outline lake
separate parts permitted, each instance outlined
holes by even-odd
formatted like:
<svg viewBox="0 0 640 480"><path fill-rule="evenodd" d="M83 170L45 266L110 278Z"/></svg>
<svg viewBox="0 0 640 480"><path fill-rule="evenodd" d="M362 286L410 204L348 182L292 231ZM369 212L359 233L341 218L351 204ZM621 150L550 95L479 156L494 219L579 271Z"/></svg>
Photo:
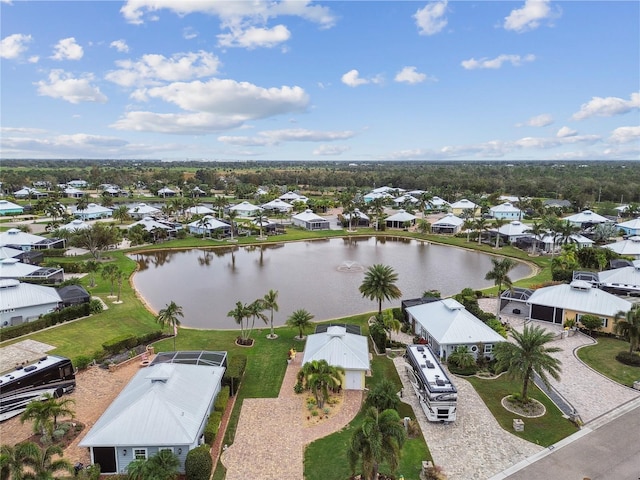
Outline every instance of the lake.
<svg viewBox="0 0 640 480"><path fill-rule="evenodd" d="M398 237L347 237L320 240L249 246L227 246L211 249L169 250L129 255L139 264L139 270L133 277L134 286L156 313L172 301L183 307L184 317L181 321L183 326L207 329L237 329L235 321L227 315L238 301L249 303L264 296L270 289L278 291L279 312L274 314L274 325L283 325L294 310L304 308L315 316L314 322L377 310L377 302L363 298L358 289L369 266L380 263L391 266L398 275L397 283L404 299L420 297L425 290L439 290L443 297L455 294L467 287L478 289L494 286L492 281L483 280L486 273L492 269L491 256L483 253ZM528 265L519 262L509 275L513 281L530 275L532 271ZM400 300L383 303L383 308L400 307Z"/></svg>

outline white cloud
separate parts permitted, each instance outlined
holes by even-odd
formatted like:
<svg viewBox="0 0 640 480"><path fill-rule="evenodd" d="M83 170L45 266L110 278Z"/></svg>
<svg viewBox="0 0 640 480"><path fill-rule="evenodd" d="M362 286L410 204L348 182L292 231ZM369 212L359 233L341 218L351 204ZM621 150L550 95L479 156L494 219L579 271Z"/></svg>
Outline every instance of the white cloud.
<svg viewBox="0 0 640 480"><path fill-rule="evenodd" d="M13 34L3 38L0 42L0 58L9 59L13 59L17 58L28 49L27 44L32 41L31 35L17 34Z"/></svg>
<svg viewBox="0 0 640 480"><path fill-rule="evenodd" d="M105 103L108 97L101 93L99 88L90 84L94 80L93 75L89 74L85 75L81 78L74 78L71 74L67 73L62 70L53 70L49 73L48 82L42 81L34 83L38 88L38 95L62 99L74 104L82 102L92 102Z"/></svg>
<svg viewBox="0 0 640 480"><path fill-rule="evenodd" d="M418 10L414 16L420 35L433 35L442 31L447 24L447 19L445 16L447 9L447 0L437 2L428 3L424 8Z"/></svg>
<svg viewBox="0 0 640 480"><path fill-rule="evenodd" d="M520 33L538 28L543 20L552 17L552 12L549 0L526 0L524 6L519 9L515 9L510 12L509 16L505 17L504 26L505 29Z"/></svg>
<svg viewBox="0 0 640 480"><path fill-rule="evenodd" d="M34 64L39 62L40 57L36 55L32 56L31 55L28 59L28 62Z"/></svg>
<svg viewBox="0 0 640 480"><path fill-rule="evenodd" d="M321 142L343 140L351 138L356 134L351 131L318 131L303 129L284 129L280 130L262 131L258 135L253 137L241 136L224 136L218 137L218 140L224 143L243 146L257 146L276 145L285 142Z"/></svg>
<svg viewBox="0 0 640 480"><path fill-rule="evenodd" d="M313 150L312 154L318 156L336 156L346 152L350 150L350 147L346 146L332 145L321 145L321 146Z"/></svg>
<svg viewBox="0 0 640 480"><path fill-rule="evenodd" d="M118 52L125 53L129 52L129 48L125 40L121 39L111 42L110 47L115 48Z"/></svg>
<svg viewBox="0 0 640 480"><path fill-rule="evenodd" d="M566 137L575 136L577 135L577 131L566 126L564 126L560 128L556 134L556 136L562 138Z"/></svg>
<svg viewBox="0 0 640 480"><path fill-rule="evenodd" d="M220 65L219 59L211 53L201 51L196 53L192 52L175 54L170 58L157 54L150 54L144 55L137 61L127 60L115 61L120 70L108 72L104 78L121 86L128 87L146 85L157 85L163 82L183 81L197 78L208 77L216 73Z"/></svg>
<svg viewBox="0 0 640 480"><path fill-rule="evenodd" d="M243 30L237 29L232 29L231 33L218 35L218 42L221 47L240 47L250 49L261 47L271 48L289 40L291 34L285 25L277 25L270 29L266 28L252 27Z"/></svg>
<svg viewBox="0 0 640 480"><path fill-rule="evenodd" d="M427 74L417 72L417 68L414 66L405 66L401 71L397 73L394 79L397 82L403 83L416 84L424 82L427 78Z"/></svg>
<svg viewBox="0 0 640 480"><path fill-rule="evenodd" d="M553 123L554 121L553 117L549 114L542 114L532 117L525 122L525 125L529 126L538 127L544 127L549 125Z"/></svg>
<svg viewBox="0 0 640 480"><path fill-rule="evenodd" d="M594 97L588 102L582 105L579 112L575 113L571 118L575 120L583 120L595 116L609 117L626 113L635 109L640 109L640 92L633 92L628 101L618 97Z"/></svg>
<svg viewBox="0 0 640 480"><path fill-rule="evenodd" d="M309 97L301 87L264 88L245 82L238 82L227 79L214 79L207 82L196 81L188 83L182 82L173 83L166 86L147 89L144 93L147 98L156 98L175 105L191 113L163 114L142 111L128 112L125 117L112 124L115 129L142 131L153 131L169 133L206 133L240 127L247 121L296 112L302 112L308 107Z"/></svg>
<svg viewBox="0 0 640 480"><path fill-rule="evenodd" d="M357 87L357 86L369 83L368 80L359 77L359 73L357 69L353 69L341 76L341 81L345 84L351 87Z"/></svg>
<svg viewBox="0 0 640 480"><path fill-rule="evenodd" d="M84 53L82 48L76 41L74 37L71 37L60 40L55 46L54 49L54 54L50 57L55 60L78 60L82 58Z"/></svg>
<svg viewBox="0 0 640 480"><path fill-rule="evenodd" d="M609 141L616 144L634 142L640 140L640 126L629 126L627 127L619 127L614 130L609 138Z"/></svg>
<svg viewBox="0 0 640 480"><path fill-rule="evenodd" d="M199 33L193 28L191 27L187 27L183 29L183 38L190 40L198 37Z"/></svg>
<svg viewBox="0 0 640 480"><path fill-rule="evenodd" d="M535 55L531 54L522 57L519 55L512 55L502 54L497 57L490 59L485 57L478 60L472 58L461 62L461 66L467 70L480 69L498 69L502 67L503 63L509 63L514 66L520 66L524 62L531 62L535 60Z"/></svg>

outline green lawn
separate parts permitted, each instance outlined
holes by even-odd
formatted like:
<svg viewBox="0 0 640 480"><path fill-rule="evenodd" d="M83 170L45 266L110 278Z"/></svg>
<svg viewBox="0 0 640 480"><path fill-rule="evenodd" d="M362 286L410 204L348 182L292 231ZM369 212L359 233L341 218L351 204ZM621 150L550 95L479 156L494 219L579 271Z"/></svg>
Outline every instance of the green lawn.
<svg viewBox="0 0 640 480"><path fill-rule="evenodd" d="M349 467L347 455L351 437L356 429L361 426L364 413L360 412L352 422L344 429L310 444L305 451L304 464L305 480L342 479L347 479L351 473ZM415 438L408 439L403 448L402 455L396 477L402 474L406 480L418 479L422 460L432 460L430 453L422 435ZM366 379L368 389L383 378L391 379L400 391L402 384L392 360L384 356L375 356L372 362L372 376ZM415 415L411 407L401 402L398 411L401 418L408 417L415 419ZM381 473L391 473L386 465L381 465Z"/></svg>
<svg viewBox="0 0 640 480"><path fill-rule="evenodd" d="M620 351L629 351L629 342L614 338L601 336L597 338L597 344L587 346L579 349L577 354L580 359L592 368L617 382L627 386L632 387L634 381L640 380L640 367L628 366L617 361L615 357Z"/></svg>
<svg viewBox="0 0 640 480"><path fill-rule="evenodd" d="M546 447L576 432L578 428L567 419L563 418L562 413L548 397L535 386L529 388L529 396L543 403L546 408L546 414L538 418L524 418L510 412L503 408L501 404L502 398L513 393L520 392L522 388L521 382L508 380L505 374L496 379L483 379L475 377L466 377L476 390L501 426L506 430L530 442ZM513 418L520 418L524 420L525 427L523 432L514 432L513 427Z"/></svg>

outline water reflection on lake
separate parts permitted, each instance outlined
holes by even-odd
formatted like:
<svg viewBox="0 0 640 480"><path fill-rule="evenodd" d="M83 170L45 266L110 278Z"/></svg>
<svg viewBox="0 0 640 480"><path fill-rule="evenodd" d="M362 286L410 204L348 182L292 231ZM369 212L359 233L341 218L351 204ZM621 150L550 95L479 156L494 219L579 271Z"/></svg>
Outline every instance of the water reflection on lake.
<svg viewBox="0 0 640 480"><path fill-rule="evenodd" d="M457 248L438 245L397 237L352 237L259 246L232 246L214 249L171 250L130 255L139 265L139 271L134 275L133 284L156 312L173 300L184 309L183 325L197 328L232 329L237 327L233 319L226 316L238 300L246 304L262 297L271 289L279 291L279 311L274 314L274 325L282 325L294 310L304 308L315 316L314 320L323 320L376 310L377 303L363 298L358 290L367 268L372 264L379 263L392 266L399 276L397 283L405 299L419 297L425 290L438 289L444 297L457 293L467 286L475 289L492 286L493 282L484 280L484 276L492 267L489 255ZM509 275L514 281L531 273L530 267L519 262ZM383 308L400 306L398 301L383 303Z"/></svg>

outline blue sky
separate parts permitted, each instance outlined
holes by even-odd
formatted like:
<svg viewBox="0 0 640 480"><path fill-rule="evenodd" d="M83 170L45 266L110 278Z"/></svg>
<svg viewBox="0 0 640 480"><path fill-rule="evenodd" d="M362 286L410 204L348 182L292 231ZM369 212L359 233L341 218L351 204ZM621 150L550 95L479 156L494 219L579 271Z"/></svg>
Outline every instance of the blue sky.
<svg viewBox="0 0 640 480"><path fill-rule="evenodd" d="M335 160L362 162L393 160L640 160L640 1L622 1L350 1L256 0L250 1L164 0L108 1L1 1L1 154L3 158L108 158L186 160Z"/></svg>

